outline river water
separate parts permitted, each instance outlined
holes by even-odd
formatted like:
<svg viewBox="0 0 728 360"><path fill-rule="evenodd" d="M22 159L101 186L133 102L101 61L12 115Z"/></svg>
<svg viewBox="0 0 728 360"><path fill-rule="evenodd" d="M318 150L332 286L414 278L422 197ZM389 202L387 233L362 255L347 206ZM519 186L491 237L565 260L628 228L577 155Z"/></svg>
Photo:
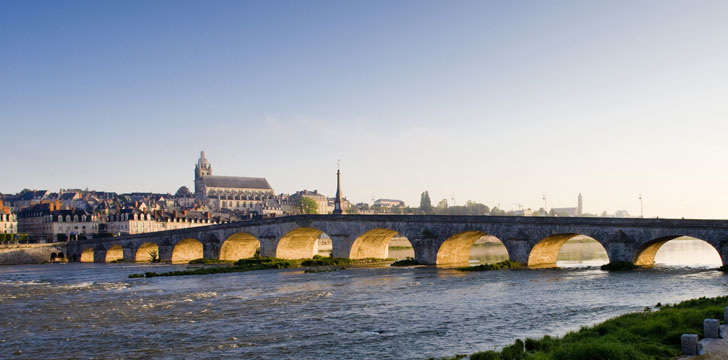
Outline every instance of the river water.
<svg viewBox="0 0 728 360"><path fill-rule="evenodd" d="M659 265L652 269L613 274L593 268L572 267L599 260L585 260L560 260L561 269L522 270L469 273L429 267L396 268L385 266L351 268L334 272L306 273L300 270L272 270L243 273L144 279L127 279L128 274L149 271L163 271L186 268L182 265L106 264L62 264L2 266L0 272L0 358L158 358L183 359L234 358L257 359L422 359L501 348L519 338L557 335L631 311L640 311L659 302L666 304L697 297L726 295L728 276L708 268ZM675 241L677 247L661 249L657 257L701 260L710 266L711 250Z"/></svg>

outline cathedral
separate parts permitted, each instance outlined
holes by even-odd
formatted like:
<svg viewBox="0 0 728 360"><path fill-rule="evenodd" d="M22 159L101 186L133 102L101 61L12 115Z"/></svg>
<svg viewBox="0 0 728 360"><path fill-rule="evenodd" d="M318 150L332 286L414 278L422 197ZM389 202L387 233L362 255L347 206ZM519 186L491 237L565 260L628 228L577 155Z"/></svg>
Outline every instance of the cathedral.
<svg viewBox="0 0 728 360"><path fill-rule="evenodd" d="M241 210L247 212L257 212L260 214L266 213L270 205L269 202L275 199L274 191L265 178L242 177L226 176L214 176L212 172L212 167L205 155L203 150L195 167L195 197L201 200L207 199L211 208L219 210L225 209L234 210Z"/></svg>

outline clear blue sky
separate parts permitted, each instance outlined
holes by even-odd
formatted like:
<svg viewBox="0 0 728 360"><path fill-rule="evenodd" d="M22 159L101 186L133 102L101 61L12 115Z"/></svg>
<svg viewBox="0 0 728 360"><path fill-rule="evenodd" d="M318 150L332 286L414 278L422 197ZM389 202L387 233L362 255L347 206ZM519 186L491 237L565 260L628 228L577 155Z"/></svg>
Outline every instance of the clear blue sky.
<svg viewBox="0 0 728 360"><path fill-rule="evenodd" d="M265 176L278 193L317 189L333 196L337 158L342 160L344 194L351 200L371 202L372 197L400 198L416 206L421 192L428 189L433 201L454 197L459 205L469 199L506 208L543 206L542 194L546 194L549 207L575 206L577 193L583 193L587 212L623 209L639 214L638 193L644 193L646 216L728 218L728 170L728 1L419 1L0 1L0 122L4 146L0 191L11 194L24 188L51 189L78 187L121 192L136 191L174 192L182 184L192 188L194 165L201 149L206 151L216 175Z"/></svg>

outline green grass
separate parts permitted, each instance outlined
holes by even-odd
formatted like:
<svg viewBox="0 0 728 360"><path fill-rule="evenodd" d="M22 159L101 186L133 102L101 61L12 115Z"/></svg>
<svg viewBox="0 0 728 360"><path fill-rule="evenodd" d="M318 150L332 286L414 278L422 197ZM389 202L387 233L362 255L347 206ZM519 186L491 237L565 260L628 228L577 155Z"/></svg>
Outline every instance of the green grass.
<svg viewBox="0 0 728 360"><path fill-rule="evenodd" d="M189 264L231 264L235 261L227 260L211 259L203 258L199 258L201 259L196 259L189 262Z"/></svg>
<svg viewBox="0 0 728 360"><path fill-rule="evenodd" d="M703 329L703 320L707 318L722 319L724 306L728 306L728 296L715 298L703 298L686 301L672 306L658 306L660 311L646 311L622 315L591 327L584 327L578 331L568 333L561 339L546 336L540 339L519 340L499 352L491 351L479 352L471 355L470 360L547 360L665 360L672 359L680 355L680 335L687 333L695 333L702 337Z"/></svg>
<svg viewBox="0 0 728 360"><path fill-rule="evenodd" d="M408 250L413 248L410 246L390 246L388 247L390 251L393 250Z"/></svg>
<svg viewBox="0 0 728 360"><path fill-rule="evenodd" d="M615 261L607 264L602 265L600 268L601 270L612 271L626 271L633 270L639 267L630 262L624 261Z"/></svg>
<svg viewBox="0 0 728 360"><path fill-rule="evenodd" d="M487 271L507 269L517 269L526 267L523 264L509 260L506 260L501 262L490 264L483 264L476 266L459 267L457 270L464 271Z"/></svg>
<svg viewBox="0 0 728 360"><path fill-rule="evenodd" d="M241 259L233 263L233 266L218 266L212 267L194 268L186 270L160 273L154 272L147 272L143 274L130 274L128 278L179 276L242 272L257 270L309 267L336 266L365 263L372 263L392 260L394 259L376 259L372 258L360 259L351 259L324 257L316 255L313 259L308 259L288 260L269 257L254 257L245 259ZM204 259L198 259L190 262L190 264L230 264L231 261Z"/></svg>

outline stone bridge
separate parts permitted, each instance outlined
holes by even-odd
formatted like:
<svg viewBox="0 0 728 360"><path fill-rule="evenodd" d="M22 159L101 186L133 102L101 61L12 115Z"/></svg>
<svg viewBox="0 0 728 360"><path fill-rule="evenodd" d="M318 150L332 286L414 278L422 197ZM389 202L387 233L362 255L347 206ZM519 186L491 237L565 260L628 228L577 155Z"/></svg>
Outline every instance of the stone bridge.
<svg viewBox="0 0 728 360"><path fill-rule="evenodd" d="M256 220L128 236L68 242L68 258L74 261L103 263L120 259L141 262L150 260L149 252L156 251L163 262L185 262L199 258L230 260L251 257L259 247L261 255L289 259L310 258L316 253L316 241L323 232L332 240L333 256L348 258L387 258L389 240L398 234L407 238L414 249L415 259L422 264L442 265L467 263L471 246L482 236L493 236L499 239L507 249L510 259L536 267L555 267L559 249L567 240L580 235L591 237L603 246L611 261L628 261L640 265L651 265L659 248L667 242L678 237L687 236L705 241L716 249L724 264L728 258L728 220L688 220L666 219L479 216L342 215L300 215Z"/></svg>

